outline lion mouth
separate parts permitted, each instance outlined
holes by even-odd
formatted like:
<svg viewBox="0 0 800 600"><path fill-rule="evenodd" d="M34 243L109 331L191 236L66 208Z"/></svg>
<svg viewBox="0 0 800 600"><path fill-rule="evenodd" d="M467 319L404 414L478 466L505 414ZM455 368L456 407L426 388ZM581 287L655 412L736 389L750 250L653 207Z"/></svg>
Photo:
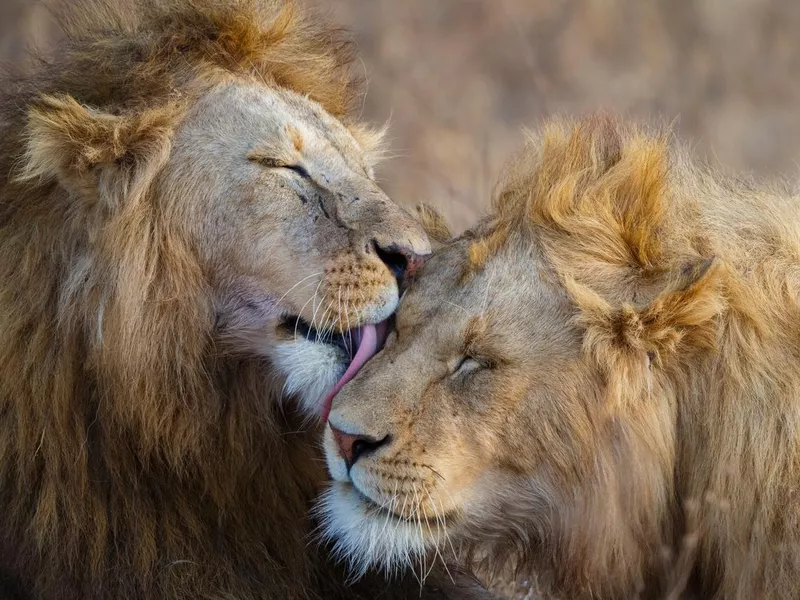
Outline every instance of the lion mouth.
<svg viewBox="0 0 800 600"><path fill-rule="evenodd" d="M344 385L354 378L365 364L383 348L389 333L389 318L376 324L367 323L355 328L343 332L319 331L301 317L286 317L281 324L284 331L296 337L301 336L313 343L326 344L340 349L347 360L347 367L344 373L324 400L321 410L321 417L323 422L327 422L333 400Z"/></svg>
<svg viewBox="0 0 800 600"><path fill-rule="evenodd" d="M329 331L322 332L315 328L304 319L298 316L287 316L282 319L280 326L284 333L294 338L301 337L310 342L325 344L338 348L348 357L348 361L352 360L354 354L353 347L354 349L352 330L344 333Z"/></svg>

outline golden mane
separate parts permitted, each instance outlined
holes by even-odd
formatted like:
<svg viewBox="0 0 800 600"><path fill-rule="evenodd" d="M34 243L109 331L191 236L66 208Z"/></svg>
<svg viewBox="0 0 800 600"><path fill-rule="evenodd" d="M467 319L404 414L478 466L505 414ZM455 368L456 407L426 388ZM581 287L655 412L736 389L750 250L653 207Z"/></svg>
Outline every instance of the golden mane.
<svg viewBox="0 0 800 600"><path fill-rule="evenodd" d="M341 30L332 29L322 20L309 18L290 0L237 0L226 2L207 0L145 0L129 3L118 0L79 0L65 5L56 15L63 29L64 39L51 59L40 59L33 75L13 78L11 98L55 93L71 95L82 104L105 109L150 105L170 99L189 82L218 78L220 71L254 78L310 96L336 118L348 116L360 87L349 66L354 56L354 46ZM6 121L11 108L7 103L3 116Z"/></svg>
<svg viewBox="0 0 800 600"><path fill-rule="evenodd" d="M583 245L606 260L622 265L636 264L643 269L651 269L661 258L661 243L658 235L666 192L669 158L669 136L664 132L653 133L619 122L608 116L599 115L577 122L552 120L540 134L532 139L518 159L513 162L498 185L499 190L493 202L494 216L488 236L483 236L470 252L470 263L478 268L499 249L510 233L519 226L540 228L562 235L574 235L592 241Z"/></svg>
<svg viewBox="0 0 800 600"><path fill-rule="evenodd" d="M496 567L514 559L522 569L543 569L564 590L607 597L635 589L650 577L662 578L666 589L682 589L691 574L704 593L718 597L792 597L799 572L797 510L789 510L797 483L800 373L796 365L800 307L797 273L800 260L796 196L785 189L733 178L688 157L666 129L648 130L603 116L577 122L557 121L531 140L500 183L493 216L475 230L464 261L464 277L469 277L501 251L526 257L525 244L535 244L575 305L574 321L583 331L583 351L600 368L607 386L607 408L629 421L632 433L620 455L629 457L624 481L618 478L613 457L604 456L606 473L598 477L569 539L552 539L546 548L500 546L487 562ZM614 515L606 505L609 498L649 498ZM655 459L646 470L636 463L648 455ZM591 537L603 530L603 540Z"/></svg>
<svg viewBox="0 0 800 600"><path fill-rule="evenodd" d="M667 134L599 117L581 122L556 122L531 141L501 183L493 215L431 259L397 311L397 337L338 395L324 443L334 483L321 504L327 533L357 569L374 563L388 568L413 558L451 551L480 573L534 575L555 597L589 599L702 597L707 598L795 598L800 596L800 371L800 209L797 191L734 179L692 158ZM354 453L343 438L373 441L381 451ZM395 515L387 529L384 511Z"/></svg>

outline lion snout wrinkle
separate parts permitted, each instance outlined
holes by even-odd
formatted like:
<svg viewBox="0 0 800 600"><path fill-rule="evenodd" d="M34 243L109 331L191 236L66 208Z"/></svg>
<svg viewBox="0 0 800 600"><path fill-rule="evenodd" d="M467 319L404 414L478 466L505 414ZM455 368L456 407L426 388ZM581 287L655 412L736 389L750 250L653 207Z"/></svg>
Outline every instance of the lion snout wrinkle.
<svg viewBox="0 0 800 600"><path fill-rule="evenodd" d="M377 210L366 212L363 200L344 205L347 220L355 227L353 246L358 252L371 253L373 245L386 249L395 248L411 257L427 257L431 252L430 242L421 224L404 209L391 201L381 190L371 192L371 202L377 204Z"/></svg>

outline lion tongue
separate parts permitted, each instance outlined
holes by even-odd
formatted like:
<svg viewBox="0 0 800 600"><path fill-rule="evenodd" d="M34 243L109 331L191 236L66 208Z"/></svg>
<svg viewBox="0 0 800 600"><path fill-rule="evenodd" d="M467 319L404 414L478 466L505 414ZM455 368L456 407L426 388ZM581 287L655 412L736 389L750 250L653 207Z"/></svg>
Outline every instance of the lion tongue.
<svg viewBox="0 0 800 600"><path fill-rule="evenodd" d="M388 333L388 325L387 320L377 324L365 324L354 331L354 340L357 347L357 351L345 373L325 399L322 408L322 421L327 423L333 400L344 385L354 378L359 371L374 355L378 353L385 343Z"/></svg>

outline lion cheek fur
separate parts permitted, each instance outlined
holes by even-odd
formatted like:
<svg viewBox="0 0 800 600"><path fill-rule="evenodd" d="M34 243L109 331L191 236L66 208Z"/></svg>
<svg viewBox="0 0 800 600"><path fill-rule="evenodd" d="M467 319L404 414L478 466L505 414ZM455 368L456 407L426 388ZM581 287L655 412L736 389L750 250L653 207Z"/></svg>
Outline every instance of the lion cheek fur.
<svg viewBox="0 0 800 600"><path fill-rule="evenodd" d="M0 356L0 482L0 570L28 596L39 598L287 598L351 598L358 594L323 550L307 542L313 526L306 511L325 475L315 450L313 430L302 427L293 411L280 411L282 378L269 370L264 352L230 352L213 328L222 299L212 293L208 265L199 255L201 220L217 223L236 248L252 240L238 222L220 222L199 199L217 177L180 158L180 127L208 90L237 82L269 92L281 88L311 99L334 120L346 116L358 94L348 68L352 47L323 23L307 19L289 2L262 0L129 3L112 0L70 1L63 46L37 64L36 72L4 87L0 108ZM312 375L291 364L293 348L276 350L289 390L309 389L302 402L309 408L338 375L332 356L303 345L299 351ZM274 317L274 299L258 296L252 311L226 313L221 321L257 347L261 325ZM165 195L161 186L171 165L186 174L181 194ZM228 130L212 140L231 148L241 141ZM229 265L233 262L217 248L212 259ZM222 183L231 184L233 175L218 165ZM259 131L246 113L247 131ZM364 202L365 214L378 205Z"/></svg>

